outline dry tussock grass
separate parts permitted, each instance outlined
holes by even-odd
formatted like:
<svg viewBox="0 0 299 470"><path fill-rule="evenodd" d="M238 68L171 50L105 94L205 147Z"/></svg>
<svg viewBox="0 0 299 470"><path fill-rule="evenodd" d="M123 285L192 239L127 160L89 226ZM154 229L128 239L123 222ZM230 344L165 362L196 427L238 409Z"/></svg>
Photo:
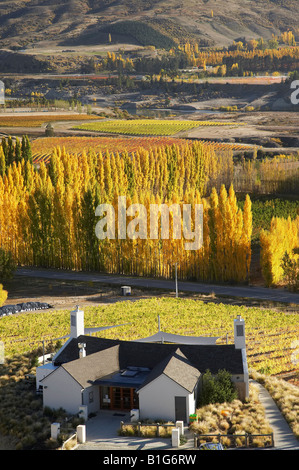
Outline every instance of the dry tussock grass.
<svg viewBox="0 0 299 470"><path fill-rule="evenodd" d="M256 373L254 376L255 380L259 381L269 392L272 397L281 411L287 421L295 436L299 439L299 387L279 378L268 376L264 376L261 374Z"/></svg>
<svg viewBox="0 0 299 470"><path fill-rule="evenodd" d="M250 395L248 400L244 403L237 399L230 403L214 404L207 405L197 410L198 422L191 423L190 427L193 432L200 434L261 434L272 434L272 429L265 415L264 409L258 399L258 389L254 384L250 384ZM257 438L252 441L254 446L259 447L264 445L265 438ZM235 446L240 446L244 445L244 439L240 437L235 440ZM228 437L223 439L222 443L227 446L232 445L233 441Z"/></svg>
<svg viewBox="0 0 299 470"><path fill-rule="evenodd" d="M141 424L140 429L140 436L150 438L157 437L157 425L153 423L152 427L149 422L146 426ZM135 424L129 424L127 425L123 425L121 429L119 430L119 434L127 436L138 436L138 426ZM159 436L162 438L167 438L171 437L172 433L172 429L175 427L174 423L167 422L163 424L171 424L174 426L164 426L160 423L159 430Z"/></svg>

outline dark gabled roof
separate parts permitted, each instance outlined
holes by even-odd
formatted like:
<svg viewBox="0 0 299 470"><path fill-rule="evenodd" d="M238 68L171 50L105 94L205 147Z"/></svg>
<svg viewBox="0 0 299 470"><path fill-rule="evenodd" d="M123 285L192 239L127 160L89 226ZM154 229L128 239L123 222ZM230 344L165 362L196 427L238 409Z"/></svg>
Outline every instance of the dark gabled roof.
<svg viewBox="0 0 299 470"><path fill-rule="evenodd" d="M200 376L200 372L192 365L181 351L179 347L173 352L171 353L153 368L151 372L147 377L138 390L142 389L146 385L162 375L162 373L184 388L189 392L192 393L197 383Z"/></svg>
<svg viewBox="0 0 299 470"><path fill-rule="evenodd" d="M119 346L115 345L107 349L79 359L63 364L62 367L84 388L88 387L98 379L109 374L117 372L119 369L119 354L118 352Z"/></svg>
<svg viewBox="0 0 299 470"><path fill-rule="evenodd" d="M87 356L113 347L119 344L119 368L124 369L130 366L154 368L163 360L168 356L176 351L179 345L174 344L144 343L116 340L86 336L81 336L71 340L62 350L60 354L58 353L55 359L55 365L60 365L75 360L79 358L79 352L78 343L85 343ZM208 368L212 373L216 373L221 369L225 369L234 374L243 374L243 366L241 350L237 350L233 344L231 345L180 345L180 350L192 366L204 373ZM109 351L107 351L107 359L109 362Z"/></svg>
<svg viewBox="0 0 299 470"><path fill-rule="evenodd" d="M86 343L86 348L85 346L87 356L111 347L118 344L118 341L111 342L111 340L89 336L82 335L77 338L70 339L61 349L56 355L54 361L54 365L60 365L74 360L79 359L79 350L78 343Z"/></svg>

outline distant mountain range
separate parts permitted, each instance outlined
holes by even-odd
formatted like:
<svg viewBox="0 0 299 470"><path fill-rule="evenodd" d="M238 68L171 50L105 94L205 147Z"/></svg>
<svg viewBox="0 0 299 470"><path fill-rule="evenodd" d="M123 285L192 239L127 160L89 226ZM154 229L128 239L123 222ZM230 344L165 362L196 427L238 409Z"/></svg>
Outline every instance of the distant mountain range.
<svg viewBox="0 0 299 470"><path fill-rule="evenodd" d="M299 11L298 0L97 0L20 0L12 1L0 0L0 47L17 49L40 44L41 41L48 41L66 46L71 45L100 44L108 41L142 45L151 44L156 40L158 46L171 47L171 44L196 38L204 45L219 46L231 44L233 40L244 37L248 39L262 37L267 39L291 28L298 38L299 32Z"/></svg>

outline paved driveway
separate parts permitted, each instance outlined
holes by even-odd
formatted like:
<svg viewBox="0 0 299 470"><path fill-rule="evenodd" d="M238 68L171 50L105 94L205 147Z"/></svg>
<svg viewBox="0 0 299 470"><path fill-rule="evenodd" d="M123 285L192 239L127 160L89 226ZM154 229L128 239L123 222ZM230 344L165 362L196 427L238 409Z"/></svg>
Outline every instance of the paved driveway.
<svg viewBox="0 0 299 470"><path fill-rule="evenodd" d="M89 419L86 424L86 443L78 446L76 450L137 450L160 449L167 449L171 448L171 439L167 438L153 439L138 437L129 437L119 436L117 431L120 427L120 422L124 420L127 424L130 420L129 414L113 411L104 411L104 410L97 413L95 417Z"/></svg>

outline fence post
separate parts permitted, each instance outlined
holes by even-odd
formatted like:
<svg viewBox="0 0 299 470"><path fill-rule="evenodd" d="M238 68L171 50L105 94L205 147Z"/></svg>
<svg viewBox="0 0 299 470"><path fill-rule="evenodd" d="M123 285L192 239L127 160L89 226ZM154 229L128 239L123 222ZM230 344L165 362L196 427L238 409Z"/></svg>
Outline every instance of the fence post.
<svg viewBox="0 0 299 470"><path fill-rule="evenodd" d="M141 430L140 432L141 422L138 422L138 435L140 438Z"/></svg>
<svg viewBox="0 0 299 470"><path fill-rule="evenodd" d="M184 433L184 422L182 421L176 421L175 426L176 424L176 427L180 429L180 432L182 436Z"/></svg>
<svg viewBox="0 0 299 470"><path fill-rule="evenodd" d="M179 428L175 428L173 429L172 430L172 447L179 447L180 443L180 432Z"/></svg>
<svg viewBox="0 0 299 470"><path fill-rule="evenodd" d="M198 446L198 440L196 436L197 436L194 432L194 448L197 448Z"/></svg>
<svg viewBox="0 0 299 470"><path fill-rule="evenodd" d="M158 438L160 435L159 428L159 424L158 422L156 426L157 427L156 434Z"/></svg>
<svg viewBox="0 0 299 470"><path fill-rule="evenodd" d="M77 439L79 443L85 443L86 439L86 426L84 425L78 425L76 429L77 431Z"/></svg>

